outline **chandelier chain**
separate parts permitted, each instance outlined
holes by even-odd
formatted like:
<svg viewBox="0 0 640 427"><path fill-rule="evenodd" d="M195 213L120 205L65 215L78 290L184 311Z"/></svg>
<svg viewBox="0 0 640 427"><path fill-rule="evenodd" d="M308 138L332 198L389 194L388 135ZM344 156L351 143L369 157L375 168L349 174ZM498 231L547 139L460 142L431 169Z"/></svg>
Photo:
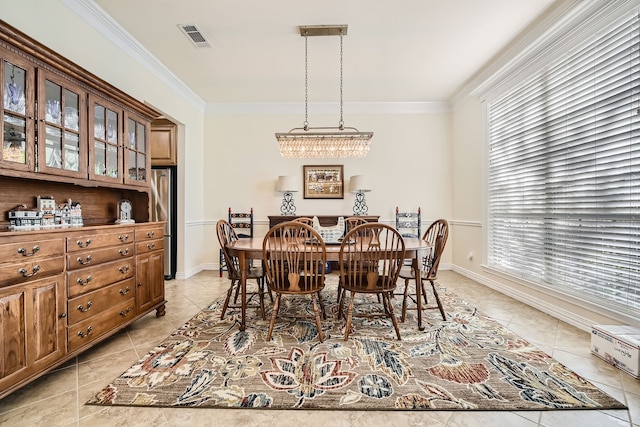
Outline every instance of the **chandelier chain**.
<svg viewBox="0 0 640 427"><path fill-rule="evenodd" d="M344 126L343 115L343 32L344 31L340 30L340 113L339 130L343 130Z"/></svg>
<svg viewBox="0 0 640 427"><path fill-rule="evenodd" d="M306 32L304 37L305 41L305 114L304 129L307 130L309 125L308 118L308 36Z"/></svg>

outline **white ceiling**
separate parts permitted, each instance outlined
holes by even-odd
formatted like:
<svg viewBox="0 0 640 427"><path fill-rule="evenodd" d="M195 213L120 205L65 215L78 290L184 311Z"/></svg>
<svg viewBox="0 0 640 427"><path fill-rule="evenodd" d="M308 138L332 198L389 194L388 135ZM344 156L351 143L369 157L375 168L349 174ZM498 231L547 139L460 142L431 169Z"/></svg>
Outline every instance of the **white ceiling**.
<svg viewBox="0 0 640 427"><path fill-rule="evenodd" d="M206 103L271 103L304 101L304 39L299 32L299 25L348 25L348 34L344 38L344 100L354 102L447 102L485 65L531 23L554 4L555 0L274 0L93 0L110 16ZM308 72L309 102L331 102L339 100L339 36L308 37ZM177 24L196 24L211 44L211 48L196 48L180 30Z"/></svg>

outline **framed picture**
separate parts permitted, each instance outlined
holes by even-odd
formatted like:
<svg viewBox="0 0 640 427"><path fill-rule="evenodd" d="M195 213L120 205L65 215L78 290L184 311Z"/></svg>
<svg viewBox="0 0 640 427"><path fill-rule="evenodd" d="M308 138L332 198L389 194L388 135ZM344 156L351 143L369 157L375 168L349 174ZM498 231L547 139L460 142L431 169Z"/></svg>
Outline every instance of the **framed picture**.
<svg viewBox="0 0 640 427"><path fill-rule="evenodd" d="M343 165L303 165L303 171L304 193L304 199L344 199L344 193Z"/></svg>

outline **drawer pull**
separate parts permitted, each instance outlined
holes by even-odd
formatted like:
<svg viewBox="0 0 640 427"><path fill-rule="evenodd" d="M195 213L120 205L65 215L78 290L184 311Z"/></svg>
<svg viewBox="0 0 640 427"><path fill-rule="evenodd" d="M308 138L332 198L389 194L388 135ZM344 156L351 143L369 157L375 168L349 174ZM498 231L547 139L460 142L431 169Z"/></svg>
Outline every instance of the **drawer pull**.
<svg viewBox="0 0 640 427"><path fill-rule="evenodd" d="M76 242L78 246L82 248L86 248L91 244L91 240L89 239L88 239L84 242L83 242L80 240L79 240Z"/></svg>
<svg viewBox="0 0 640 427"><path fill-rule="evenodd" d="M61 313L59 317L62 318L66 318L67 316L67 314L65 313Z"/></svg>
<svg viewBox="0 0 640 427"><path fill-rule="evenodd" d="M127 273L128 271L129 273L130 267L131 266L127 265L123 267L119 267L119 269L118 270L123 274Z"/></svg>
<svg viewBox="0 0 640 427"><path fill-rule="evenodd" d="M128 285L125 290L121 289L120 288L119 293L122 295L126 295L130 292L130 288Z"/></svg>
<svg viewBox="0 0 640 427"><path fill-rule="evenodd" d="M87 304L86 308L81 305L78 305L77 309L81 312L84 313L88 311L91 307L92 306L92 302L90 300Z"/></svg>
<svg viewBox="0 0 640 427"><path fill-rule="evenodd" d="M151 232L147 232L147 237L149 238L153 238L155 235L155 231L149 231Z"/></svg>
<svg viewBox="0 0 640 427"><path fill-rule="evenodd" d="M26 278L31 277L35 275L39 272L41 267L39 265L35 265L32 269L32 273L28 273L26 269L22 268L18 270L19 273L23 275L22 276Z"/></svg>
<svg viewBox="0 0 640 427"><path fill-rule="evenodd" d="M92 259L92 256L90 255L89 254L86 258L86 260L81 257L79 257L77 258L77 262L82 265L85 265L90 263Z"/></svg>
<svg viewBox="0 0 640 427"><path fill-rule="evenodd" d="M125 250L119 249L119 252L121 256L128 256L129 254L129 248L127 248L129 247L125 248Z"/></svg>
<svg viewBox="0 0 640 427"><path fill-rule="evenodd" d="M76 282L83 286L86 285L87 285L91 282L92 278L92 276L90 275L88 276L87 276L86 280L81 279L83 278L78 278Z"/></svg>
<svg viewBox="0 0 640 427"><path fill-rule="evenodd" d="M77 335L81 337L82 338L88 337L92 332L92 326L89 326L86 333L82 331L79 331Z"/></svg>
<svg viewBox="0 0 640 427"><path fill-rule="evenodd" d="M124 317L128 316L128 315L131 311L131 307L128 307L126 310L120 311L120 315Z"/></svg>
<svg viewBox="0 0 640 427"><path fill-rule="evenodd" d="M35 255L40 249L41 248L37 245L35 245L32 249L31 253L27 253L27 249L21 247L16 251L26 257L29 257Z"/></svg>
<svg viewBox="0 0 640 427"><path fill-rule="evenodd" d="M121 242L127 242L129 238L129 236L127 233L126 235L122 236L124 235L119 235L118 238Z"/></svg>
<svg viewBox="0 0 640 427"><path fill-rule="evenodd" d="M147 245L146 245L149 250L153 250L155 247L155 243L147 243Z"/></svg>

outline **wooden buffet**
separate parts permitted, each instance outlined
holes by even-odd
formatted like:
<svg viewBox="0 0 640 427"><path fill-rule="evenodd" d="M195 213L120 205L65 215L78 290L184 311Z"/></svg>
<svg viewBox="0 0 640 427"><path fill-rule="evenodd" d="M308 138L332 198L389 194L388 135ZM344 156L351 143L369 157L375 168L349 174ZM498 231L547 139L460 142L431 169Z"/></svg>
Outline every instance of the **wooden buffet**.
<svg viewBox="0 0 640 427"><path fill-rule="evenodd" d="M291 221L297 218L304 217L313 217L314 215L274 215L272 216L268 216L269 220L269 226L270 228L282 222ZM321 226L331 226L336 225L340 216L345 218L350 217L355 215L316 215L318 218L318 220ZM357 216L369 222L378 222L380 216L368 215L363 216Z"/></svg>
<svg viewBox="0 0 640 427"><path fill-rule="evenodd" d="M149 133L151 121L159 115L155 110L136 100L0 20L0 104L3 114L0 125L3 141L0 153L0 322L0 399L110 336L153 310L160 316L165 314L163 222L150 222L150 140ZM21 205L37 211L36 196L50 197L59 203L72 200L81 204L84 226L34 226L32 230L10 230L8 212ZM134 222L116 224L118 203L124 199L131 201Z"/></svg>

